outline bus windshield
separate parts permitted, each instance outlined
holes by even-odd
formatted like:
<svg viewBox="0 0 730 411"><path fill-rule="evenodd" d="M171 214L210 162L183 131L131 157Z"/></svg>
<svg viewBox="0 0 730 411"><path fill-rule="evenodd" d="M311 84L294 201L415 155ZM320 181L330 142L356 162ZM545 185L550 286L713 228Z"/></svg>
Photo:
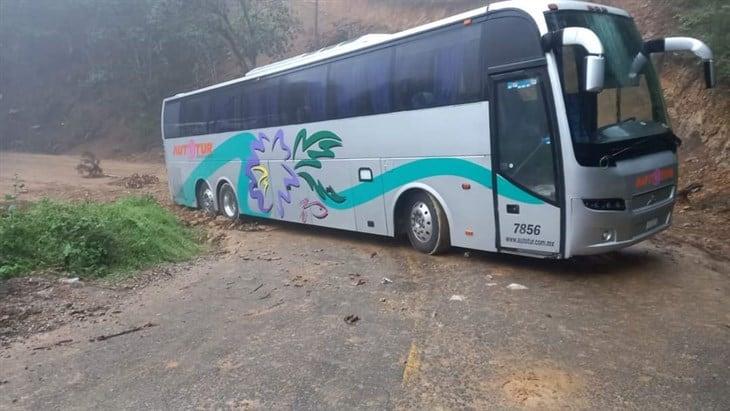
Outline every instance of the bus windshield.
<svg viewBox="0 0 730 411"><path fill-rule="evenodd" d="M606 62L604 88L600 93L591 93L582 91L580 74L583 70L583 61L586 53L583 48L572 46L556 50L556 54L573 144L578 162L585 166L598 166L606 157L618 152L630 156L670 149L674 149L674 138L669 128L664 104L657 75L651 63L646 63L637 75L631 75L632 62L642 48L643 41L632 19L619 15L572 10L548 13L547 19L551 30L557 30L567 27L583 27L592 30L603 43ZM643 141L651 144L637 144Z"/></svg>

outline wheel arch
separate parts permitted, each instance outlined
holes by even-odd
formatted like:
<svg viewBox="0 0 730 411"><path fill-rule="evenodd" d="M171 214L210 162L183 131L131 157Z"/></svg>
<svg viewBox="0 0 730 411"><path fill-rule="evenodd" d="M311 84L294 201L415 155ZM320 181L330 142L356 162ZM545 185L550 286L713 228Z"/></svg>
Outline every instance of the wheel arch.
<svg viewBox="0 0 730 411"><path fill-rule="evenodd" d="M402 221L399 220L402 209L405 205L407 200L411 194L419 191L428 193L437 201L444 212L451 231L452 221L453 221L451 212L443 197L433 187L421 182L415 182L410 184L400 187L394 196L394 200L389 210L389 214L392 218L393 224L393 236L397 236L402 233Z"/></svg>

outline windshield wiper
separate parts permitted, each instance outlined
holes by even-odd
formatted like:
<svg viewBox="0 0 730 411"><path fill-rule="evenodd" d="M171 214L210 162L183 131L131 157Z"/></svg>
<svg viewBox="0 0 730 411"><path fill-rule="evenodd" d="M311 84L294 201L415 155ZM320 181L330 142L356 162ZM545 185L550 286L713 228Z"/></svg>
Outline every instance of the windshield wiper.
<svg viewBox="0 0 730 411"><path fill-rule="evenodd" d="M640 140L635 142L612 153L602 156L599 161L599 166L604 167L615 165L616 160L621 156L644 144L651 141L652 137L658 137L677 147L681 146L682 140L671 132L658 135L644 137Z"/></svg>
<svg viewBox="0 0 730 411"><path fill-rule="evenodd" d="M620 156L631 151L632 150L637 147L644 144L650 140L646 137L640 140L618 150L612 153L605 155L599 159L599 167L608 167L611 165L615 165L615 160Z"/></svg>

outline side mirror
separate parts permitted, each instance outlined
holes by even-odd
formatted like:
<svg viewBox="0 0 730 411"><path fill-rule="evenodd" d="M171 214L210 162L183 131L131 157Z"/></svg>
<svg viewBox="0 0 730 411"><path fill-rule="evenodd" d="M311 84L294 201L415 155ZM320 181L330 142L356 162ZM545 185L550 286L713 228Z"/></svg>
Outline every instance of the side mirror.
<svg viewBox="0 0 730 411"><path fill-rule="evenodd" d="M636 77L648 60L650 54L654 53L672 51L690 51L703 61L704 68L705 84L707 88L714 88L716 85L716 79L713 54L712 50L704 43L698 39L687 37L668 37L659 39L649 40L644 43L641 51L637 55L632 63L631 70L629 74L631 78Z"/></svg>
<svg viewBox="0 0 730 411"><path fill-rule="evenodd" d="M557 31L546 34L542 37L543 47L547 52L568 45L574 45L583 47L587 52L585 59L583 78L583 90L587 92L599 92L603 89L605 68L604 49L600 40L596 34L589 29L580 27L568 27Z"/></svg>

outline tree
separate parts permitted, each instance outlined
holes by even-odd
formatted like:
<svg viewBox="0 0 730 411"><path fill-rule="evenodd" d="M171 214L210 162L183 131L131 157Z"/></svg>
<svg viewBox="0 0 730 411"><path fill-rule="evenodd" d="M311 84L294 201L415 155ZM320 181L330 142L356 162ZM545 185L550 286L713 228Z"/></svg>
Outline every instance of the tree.
<svg viewBox="0 0 730 411"><path fill-rule="evenodd" d="M201 13L199 22L202 27L207 27L219 36L226 44L229 51L243 74L256 66L259 57L263 54L274 57L280 56L288 50L293 35L296 31L298 24L284 0L255 1L251 0L207 0L197 4Z"/></svg>

